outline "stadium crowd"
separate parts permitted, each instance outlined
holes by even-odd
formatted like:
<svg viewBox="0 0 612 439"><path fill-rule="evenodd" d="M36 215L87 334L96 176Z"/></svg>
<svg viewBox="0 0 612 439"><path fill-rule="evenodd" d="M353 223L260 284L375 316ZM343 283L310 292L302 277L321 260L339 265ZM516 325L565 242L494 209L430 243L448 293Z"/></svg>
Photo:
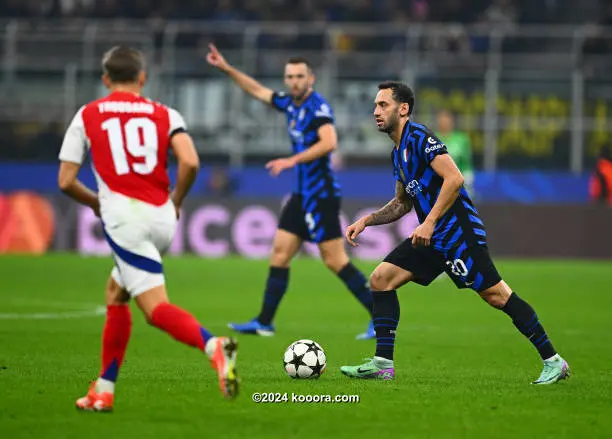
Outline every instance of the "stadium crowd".
<svg viewBox="0 0 612 439"><path fill-rule="evenodd" d="M410 22L448 22L471 23L485 20L495 23L519 21L525 23L571 21L600 17L600 0L584 0L577 2L569 0L338 0L177 0L172 2L161 0L3 0L0 4L0 17L77 17L100 18L154 18L193 19L217 22L238 21L311 21L334 22L385 22L403 20Z"/></svg>
<svg viewBox="0 0 612 439"><path fill-rule="evenodd" d="M422 49L431 53L481 54L487 51L489 46L488 31L495 27L526 23L591 23L612 24L612 4L599 0L446 0L147 0L1 0L0 5L0 18L21 18L24 22L45 23L47 18L62 18L79 24L98 18L123 19L146 19L145 26L150 26L155 38L156 49L160 49L163 39L161 22L166 19L183 19L194 20L198 23L226 23L247 21L340 23L365 22L370 24L371 33L353 34L349 31L338 33L333 42L335 51L344 57L344 69L350 69L351 54L363 52L369 54L404 50L407 39L402 26L417 22L445 22L474 24L478 26L446 26L453 31L442 37L426 36L421 41ZM14 146L0 149L2 159L17 159L25 157L34 160L54 160L57 152L47 146L59 143L64 127L59 115L43 124L19 123L0 115L0 144ZM185 55L177 60L178 65L187 70L192 66L191 74L208 75L202 57L210 41L214 41L223 49L241 50L244 41L241 34L210 30L206 26L180 32L175 42ZM256 43L258 49L276 51L283 54L288 50L314 52L329 48L323 34L312 34L302 31L306 26L300 26L299 30L285 34L259 34ZM606 55L612 50L612 41L599 26L593 26L583 45L584 55ZM531 40L520 37L506 38L502 50L514 52L545 51L550 48L539 39ZM377 32L383 22L392 22L399 25L398 31ZM586 72L591 61L585 57L583 64ZM368 56L360 58L375 62L377 58ZM262 58L258 63L269 64L269 58ZM464 58L466 66L472 58L468 56ZM364 69L352 66L356 72Z"/></svg>

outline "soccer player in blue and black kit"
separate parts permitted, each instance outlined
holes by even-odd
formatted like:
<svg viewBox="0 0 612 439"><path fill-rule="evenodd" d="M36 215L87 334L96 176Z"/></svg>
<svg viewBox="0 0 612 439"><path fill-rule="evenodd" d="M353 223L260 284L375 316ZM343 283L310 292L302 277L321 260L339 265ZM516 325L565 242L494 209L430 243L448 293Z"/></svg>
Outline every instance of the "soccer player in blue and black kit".
<svg viewBox="0 0 612 439"><path fill-rule="evenodd" d="M332 109L322 96L313 90L314 75L308 61L303 58L290 58L285 65L284 79L289 93L275 92L229 64L212 43L206 60L225 73L248 94L285 114L293 150L293 156L273 160L266 165L272 175L276 176L286 169L295 168L296 184L294 192L282 211L277 231L274 240L269 273L260 314L255 319L243 324L230 323L229 327L239 332L269 336L274 334L273 318L288 285L290 263L304 241L317 243L326 266L336 274L372 316L372 296L366 278L350 261L346 252L339 219L340 207L340 187L330 165L330 153L336 148L337 140ZM367 332L357 335L358 340L376 337L371 320Z"/></svg>
<svg viewBox="0 0 612 439"><path fill-rule="evenodd" d="M485 228L463 184L463 177L442 142L426 127L410 120L415 100L413 90L398 81L381 83L375 100L374 115L379 131L387 133L395 145L392 155L396 184L395 197L387 204L376 212L361 218L347 229L346 237L351 245L357 245L355 239L366 227L390 223L397 220L414 208L420 223L411 236L392 251L371 275L370 281L374 302L374 324L377 342L375 357L364 364L341 367L342 373L351 377L364 378L393 379L395 375L393 357L396 331L400 315L400 309L396 289L411 281L426 286L445 270L459 288L471 288L493 307L499 309L509 316L516 327L537 349L544 363L543 371L534 384L552 384L569 376L569 367L566 361L557 354L533 308L513 291L502 279L489 255Z"/></svg>

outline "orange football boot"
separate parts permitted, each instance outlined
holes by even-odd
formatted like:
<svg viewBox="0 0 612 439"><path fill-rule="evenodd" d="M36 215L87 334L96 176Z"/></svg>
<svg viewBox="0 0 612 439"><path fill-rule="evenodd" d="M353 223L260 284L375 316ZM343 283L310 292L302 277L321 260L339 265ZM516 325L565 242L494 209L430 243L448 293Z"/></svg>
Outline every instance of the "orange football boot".
<svg viewBox="0 0 612 439"><path fill-rule="evenodd" d="M206 353L210 359L212 367L216 370L218 375L220 388L225 398L230 399L235 399L238 393L239 383L236 368L236 359L238 343L235 339L227 337L213 337L206 343Z"/></svg>
<svg viewBox="0 0 612 439"><path fill-rule="evenodd" d="M79 398L76 402L77 409L86 411L109 412L113 410L114 394L109 392L97 393L96 390L96 382L93 382L86 396Z"/></svg>

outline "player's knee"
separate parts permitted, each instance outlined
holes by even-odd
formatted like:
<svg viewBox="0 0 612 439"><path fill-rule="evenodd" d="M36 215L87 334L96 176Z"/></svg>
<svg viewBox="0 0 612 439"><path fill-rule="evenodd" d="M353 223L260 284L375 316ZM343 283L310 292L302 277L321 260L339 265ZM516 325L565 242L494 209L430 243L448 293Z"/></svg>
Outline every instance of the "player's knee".
<svg viewBox="0 0 612 439"><path fill-rule="evenodd" d="M153 318L153 313L156 307L157 306L140 306L142 313L146 323L151 326L155 326Z"/></svg>
<svg viewBox="0 0 612 439"><path fill-rule="evenodd" d="M344 266L348 263L348 258L343 258L338 256L328 255L323 255L323 260L326 267L335 273L340 272Z"/></svg>
<svg viewBox="0 0 612 439"><path fill-rule="evenodd" d="M279 267L288 267L290 263L292 257L291 253L287 247L275 243L272 250L271 261L271 265Z"/></svg>
<svg viewBox="0 0 612 439"><path fill-rule="evenodd" d="M135 301L137 305L141 310L146 321L149 325L154 325L153 316L157 307L161 304L165 303L169 303L165 285L158 285L147 290L141 293L137 293L135 296Z"/></svg>
<svg viewBox="0 0 612 439"><path fill-rule="evenodd" d="M128 302L130 298L129 294L111 277L107 283L106 292L105 296L107 305L120 305L124 304Z"/></svg>
<svg viewBox="0 0 612 439"><path fill-rule="evenodd" d="M503 308L508 300L508 296L502 291L498 290L486 290L482 292L481 291L480 295L488 304L495 308L499 309Z"/></svg>
<svg viewBox="0 0 612 439"><path fill-rule="evenodd" d="M495 308L499 309L503 308L506 304L512 292L509 286L502 280L495 285L479 293L481 297L490 305Z"/></svg>
<svg viewBox="0 0 612 439"><path fill-rule="evenodd" d="M142 313L147 324L151 326L155 326L153 320L152 316L152 312L146 312L146 311Z"/></svg>
<svg viewBox="0 0 612 439"><path fill-rule="evenodd" d="M387 273L384 273L383 270L375 269L370 276L370 288L373 292L380 291L387 291L393 288L391 284L391 280Z"/></svg>

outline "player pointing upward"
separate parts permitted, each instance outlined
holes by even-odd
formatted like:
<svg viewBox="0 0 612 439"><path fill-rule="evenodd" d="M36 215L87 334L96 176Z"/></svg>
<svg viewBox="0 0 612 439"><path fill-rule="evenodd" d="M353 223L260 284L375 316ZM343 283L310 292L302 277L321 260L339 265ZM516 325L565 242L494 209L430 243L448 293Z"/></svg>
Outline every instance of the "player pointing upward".
<svg viewBox="0 0 612 439"><path fill-rule="evenodd" d="M161 255L169 247L175 231L179 209L195 179L199 166L199 159L182 117L175 110L140 96L145 81L144 62L141 53L128 48L114 47L103 57L103 82L110 90L110 95L81 107L66 132L60 154L59 185L63 192L83 204L91 207L102 220L105 235L111 248L115 264L106 287L107 316L102 339L102 366L99 378L92 385L87 395L76 402L77 407L84 410L109 411L113 406L115 384L131 333L131 315L128 303L132 297L149 323L164 331L179 341L197 348L206 353L217 371L222 392L231 399L236 396L238 388L235 366L237 344L232 338L212 336L189 312L169 303L164 278ZM89 149L98 185L98 194L92 192L77 180L78 171ZM175 190L170 197L166 166L169 146L178 159L178 175Z"/></svg>
<svg viewBox="0 0 612 439"><path fill-rule="evenodd" d="M374 271L370 277L374 300L374 321L377 343L374 359L358 366L342 366L341 371L350 377L392 379L394 375L393 357L395 338L400 312L396 289L412 281L426 286L445 270L459 288L472 288L489 304L507 314L512 320L515 326L536 348L544 362L543 372L533 384L552 384L569 376L569 365L557 354L533 308L516 294L500 277L488 253L486 233L482 220L463 186L464 179L447 152L445 145L424 126L409 120L414 104L414 94L408 86L398 82L387 82L379 85L379 91L375 99L374 115L379 131L387 133L395 144L392 154L396 184L395 197L386 205L375 213L362 217L347 229L346 236L351 245L356 245L355 239L366 227L390 223L402 217L414 207L420 223L411 236L392 251Z"/></svg>
<svg viewBox="0 0 612 439"><path fill-rule="evenodd" d="M230 324L231 328L239 332L263 335L274 335L272 320L287 287L290 263L304 240L317 243L325 265L338 276L371 315L372 309L372 299L366 279L349 260L345 249L339 220L340 202L340 187L330 167L330 154L336 147L337 142L332 109L320 94L313 90L314 75L308 61L302 58L292 58L287 61L284 76L289 95L272 91L244 73L231 66L223 57L214 45L210 45L210 51L207 57L208 62L225 73L245 91L255 98L273 107L286 115L294 155L288 158L282 158L268 162L267 167L274 177L286 169L295 168L296 183L294 193L282 211L272 250L269 275L266 286L261 312L255 319L243 324ZM375 337L371 322L367 331L357 337L362 339Z"/></svg>

